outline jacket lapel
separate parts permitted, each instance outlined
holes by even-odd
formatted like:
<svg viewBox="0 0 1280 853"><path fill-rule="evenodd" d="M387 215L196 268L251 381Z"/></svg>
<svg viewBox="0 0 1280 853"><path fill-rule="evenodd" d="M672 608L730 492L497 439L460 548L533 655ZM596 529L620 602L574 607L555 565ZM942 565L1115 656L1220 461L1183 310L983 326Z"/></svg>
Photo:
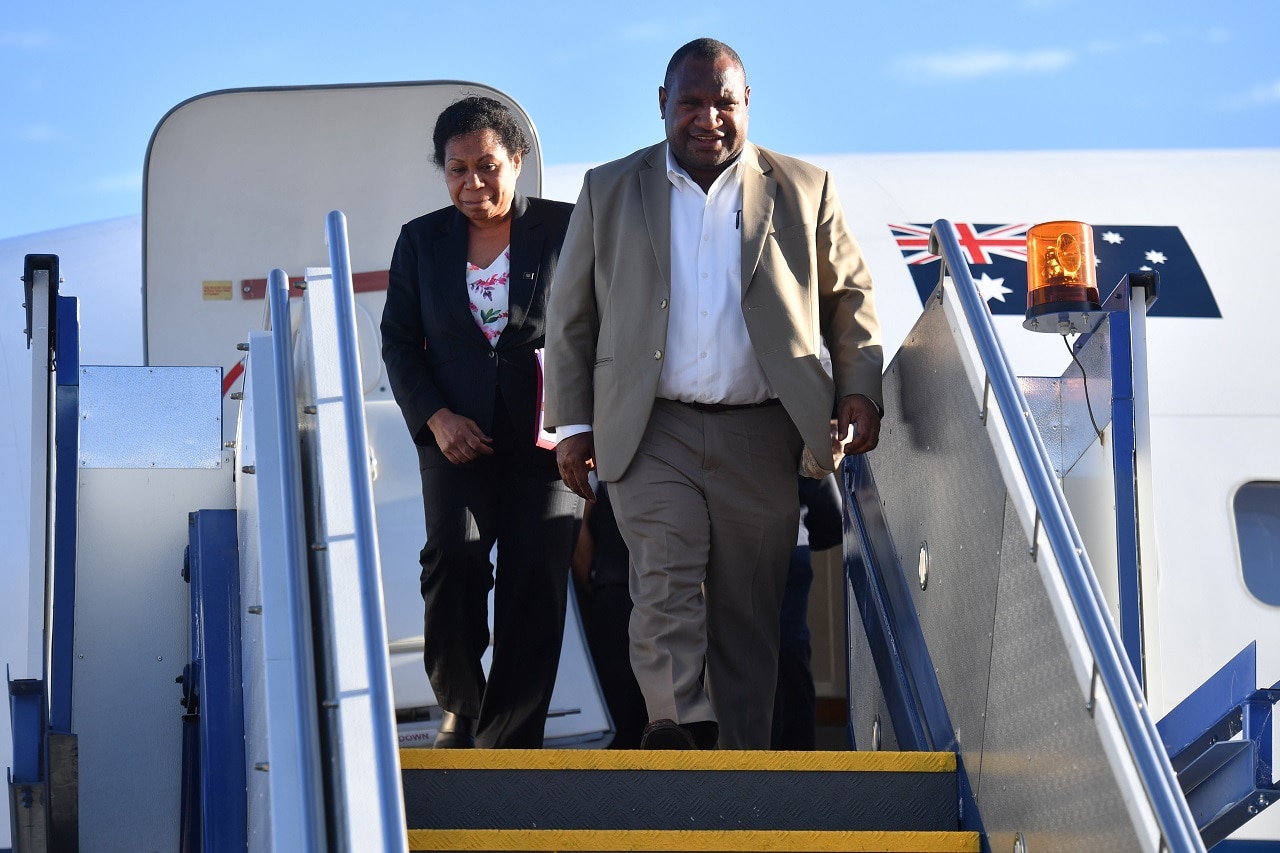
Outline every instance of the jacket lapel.
<svg viewBox="0 0 1280 853"><path fill-rule="evenodd" d="M528 317L538 280L545 239L545 230L536 212L529 204L525 196L517 194L513 200L510 242L510 273L508 283L509 310L507 324L498 340L498 347L503 346L516 338Z"/></svg>
<svg viewBox="0 0 1280 853"><path fill-rule="evenodd" d="M646 158L647 167L639 172L643 214L652 249L666 289L669 293L671 287L670 204L669 194L670 184L666 174L666 143L654 147Z"/></svg>
<svg viewBox="0 0 1280 853"><path fill-rule="evenodd" d="M484 337L470 312L470 297L466 282L466 272L468 241L467 223L465 217L455 209L447 221L447 226L440 231L435 240L433 256L433 301L442 315L448 317L451 324L464 323L474 329L482 341Z"/></svg>
<svg viewBox="0 0 1280 853"><path fill-rule="evenodd" d="M742 284L743 299L754 277L772 221L777 183L770 175L771 167L760 155L759 150L755 145L748 143L743 152L742 186L743 202L743 230L741 254Z"/></svg>

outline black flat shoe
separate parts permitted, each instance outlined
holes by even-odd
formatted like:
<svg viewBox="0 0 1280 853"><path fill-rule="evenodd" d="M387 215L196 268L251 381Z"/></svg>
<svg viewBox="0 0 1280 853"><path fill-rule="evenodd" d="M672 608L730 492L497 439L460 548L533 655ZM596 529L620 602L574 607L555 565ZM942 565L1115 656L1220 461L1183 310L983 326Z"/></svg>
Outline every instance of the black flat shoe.
<svg viewBox="0 0 1280 853"><path fill-rule="evenodd" d="M432 748L440 749L451 748L457 749L464 748L474 748L474 720L445 710Z"/></svg>

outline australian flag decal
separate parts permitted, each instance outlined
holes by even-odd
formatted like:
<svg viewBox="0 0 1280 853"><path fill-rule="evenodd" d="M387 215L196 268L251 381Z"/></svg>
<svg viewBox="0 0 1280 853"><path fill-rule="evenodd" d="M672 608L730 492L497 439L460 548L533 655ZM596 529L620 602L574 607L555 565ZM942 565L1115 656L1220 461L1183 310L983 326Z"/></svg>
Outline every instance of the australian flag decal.
<svg viewBox="0 0 1280 853"><path fill-rule="evenodd" d="M1210 287L1190 247L1176 226L1093 225L1098 289L1103 300L1129 272L1155 269L1161 274L1158 298L1150 310L1150 316L1217 318L1221 315ZM1026 231L1032 224L984 224L954 223L971 273L994 314L1026 314ZM910 223L889 225L912 275L923 305L938 283L940 259L927 251L931 224Z"/></svg>

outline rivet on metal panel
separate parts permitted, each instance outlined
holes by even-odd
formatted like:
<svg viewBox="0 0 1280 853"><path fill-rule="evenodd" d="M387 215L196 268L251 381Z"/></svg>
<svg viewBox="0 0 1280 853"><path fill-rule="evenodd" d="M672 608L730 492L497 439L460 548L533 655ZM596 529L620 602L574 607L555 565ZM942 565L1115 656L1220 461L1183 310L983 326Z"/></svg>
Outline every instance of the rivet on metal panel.
<svg viewBox="0 0 1280 853"><path fill-rule="evenodd" d="M924 591L927 587L929 572L929 555L927 542L922 542L919 549L918 566L918 572L920 587Z"/></svg>
<svg viewBox="0 0 1280 853"><path fill-rule="evenodd" d="M260 615L262 612L262 605L252 605L247 608L247 613L255 615Z"/></svg>
<svg viewBox="0 0 1280 853"><path fill-rule="evenodd" d="M242 467L242 472L246 474L252 474L256 473L256 466L252 465L246 465Z"/></svg>

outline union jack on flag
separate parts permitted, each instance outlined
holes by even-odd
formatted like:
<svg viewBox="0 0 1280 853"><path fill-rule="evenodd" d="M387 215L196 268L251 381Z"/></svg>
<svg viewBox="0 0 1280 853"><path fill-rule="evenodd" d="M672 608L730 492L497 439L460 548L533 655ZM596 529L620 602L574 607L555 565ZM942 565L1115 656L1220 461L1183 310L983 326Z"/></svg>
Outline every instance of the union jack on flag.
<svg viewBox="0 0 1280 853"><path fill-rule="evenodd" d="M1150 312L1152 316L1217 317L1222 316L1204 273L1178 226L1093 225L1099 294L1104 299L1127 273L1155 269L1162 275L1158 297ZM993 314L1024 314L1026 309L1026 233L1032 224L987 224L953 223L967 265ZM912 276L923 305L938 284L940 257L929 252L930 223L902 223L889 226Z"/></svg>
<svg viewBox="0 0 1280 853"><path fill-rule="evenodd" d="M998 225L975 225L967 223L955 224L960 245L969 264L989 265L995 255L1026 262L1026 232L1032 224ZM930 227L913 224L891 224L891 228L908 264L916 265L930 263L940 258L928 252Z"/></svg>

